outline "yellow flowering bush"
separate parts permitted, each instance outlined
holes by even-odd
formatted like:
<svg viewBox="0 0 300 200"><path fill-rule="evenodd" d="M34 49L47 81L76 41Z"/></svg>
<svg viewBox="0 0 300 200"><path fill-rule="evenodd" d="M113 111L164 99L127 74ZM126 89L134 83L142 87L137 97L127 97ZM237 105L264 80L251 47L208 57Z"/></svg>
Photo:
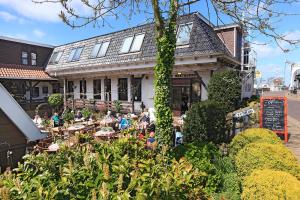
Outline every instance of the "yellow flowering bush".
<svg viewBox="0 0 300 200"><path fill-rule="evenodd" d="M263 143L278 144L282 144L282 143L279 137L272 131L267 129L261 128L251 128L244 131L238 135L234 137L229 146L229 150L230 154L234 156L243 148L248 144L250 143L257 142Z"/></svg>
<svg viewBox="0 0 300 200"><path fill-rule="evenodd" d="M282 199L291 200L300 200L300 182L297 178L286 172L267 169L262 170L255 170L250 176L246 177L243 184L243 188L242 199L245 200L278 200Z"/></svg>
<svg viewBox="0 0 300 200"><path fill-rule="evenodd" d="M297 162L297 160L293 154L285 146L281 145L277 145L265 143L252 143L247 145L243 149L239 151L235 158L235 162L237 169L238 173L243 177L250 175L253 170L258 169L264 169L266 168L288 172L300 179L300 167Z"/></svg>

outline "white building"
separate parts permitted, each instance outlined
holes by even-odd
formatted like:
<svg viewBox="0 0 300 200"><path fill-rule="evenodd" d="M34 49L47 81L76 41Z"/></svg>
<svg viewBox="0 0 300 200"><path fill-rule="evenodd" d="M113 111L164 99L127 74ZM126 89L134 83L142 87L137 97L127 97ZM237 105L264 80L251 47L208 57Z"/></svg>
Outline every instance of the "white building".
<svg viewBox="0 0 300 200"><path fill-rule="evenodd" d="M79 41L56 47L48 64L46 70L50 75L60 80L64 85L65 97L72 100L73 106L80 107L86 104L93 104L99 109L105 109L112 101L117 100L121 101L124 108L131 110L133 106L134 111L140 111L142 102L146 108L154 107L154 87L153 87L156 50L154 34L154 24L151 23ZM216 71L223 70L228 68L238 70L242 67L240 63L241 58L242 32L240 26L234 25L219 27L214 26L198 13L194 13L188 15L180 16L178 20L176 59L173 72L172 87L172 98L171 102L174 110L179 111L183 102L190 103L201 100L207 99L207 86L211 76Z"/></svg>

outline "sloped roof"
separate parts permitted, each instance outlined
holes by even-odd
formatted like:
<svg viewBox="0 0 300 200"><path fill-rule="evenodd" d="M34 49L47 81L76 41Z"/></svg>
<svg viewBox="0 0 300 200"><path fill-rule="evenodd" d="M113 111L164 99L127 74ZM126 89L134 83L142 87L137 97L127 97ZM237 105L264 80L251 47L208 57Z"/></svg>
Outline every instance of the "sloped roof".
<svg viewBox="0 0 300 200"><path fill-rule="evenodd" d="M155 60L156 52L155 37L154 24L150 23L116 32L95 37L56 47L53 52L64 51L62 56L57 64L47 64L46 71L53 72L71 68L74 69L83 67L109 65L116 64L129 63L137 61L150 61ZM180 57L223 54L232 57L230 53L215 31L213 26L205 20L203 18L200 14L196 13L180 16L178 20L178 24L183 24L191 22L194 24L191 32L189 46L182 48L176 48L175 57ZM124 38L140 33L145 33L144 40L140 52L135 53L119 54ZM90 55L93 48L96 43L102 41L110 40L110 43L105 57L91 59ZM84 47L84 48L79 61L72 62L68 62L68 58L72 49L77 47Z"/></svg>
<svg viewBox="0 0 300 200"><path fill-rule="evenodd" d="M9 64L1 64L0 62L0 80L1 78L6 79L17 79L36 80L56 80L48 75L44 70L42 67L36 67L23 65Z"/></svg>
<svg viewBox="0 0 300 200"><path fill-rule="evenodd" d="M35 140L43 139L46 135L42 135L40 131L37 127L33 122L32 120L22 108L16 101L9 93L1 83L0 84L0 93L1 99L0 104L0 108L6 115L15 125L24 135L26 137L27 141L37 141Z"/></svg>

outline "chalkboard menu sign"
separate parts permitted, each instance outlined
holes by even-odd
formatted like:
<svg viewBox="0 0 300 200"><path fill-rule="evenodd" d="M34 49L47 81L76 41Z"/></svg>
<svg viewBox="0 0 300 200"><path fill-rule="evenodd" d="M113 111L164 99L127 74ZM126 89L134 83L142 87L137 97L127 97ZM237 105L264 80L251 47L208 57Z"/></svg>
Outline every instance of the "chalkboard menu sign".
<svg viewBox="0 0 300 200"><path fill-rule="evenodd" d="M260 125L262 128L266 128L272 130L278 134L284 134L285 136L285 141L287 141L287 99L284 97L262 97L261 100L261 106L260 121Z"/></svg>

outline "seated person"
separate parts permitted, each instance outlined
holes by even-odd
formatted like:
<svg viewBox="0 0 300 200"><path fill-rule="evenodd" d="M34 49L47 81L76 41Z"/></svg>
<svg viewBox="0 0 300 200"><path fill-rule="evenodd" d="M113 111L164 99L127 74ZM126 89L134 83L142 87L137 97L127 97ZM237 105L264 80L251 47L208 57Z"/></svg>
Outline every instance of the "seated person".
<svg viewBox="0 0 300 200"><path fill-rule="evenodd" d="M146 149L152 149L152 150L156 148L157 144L157 142L154 137L155 137L155 132L151 131L153 132L150 132L149 138L147 140L146 145Z"/></svg>
<svg viewBox="0 0 300 200"><path fill-rule="evenodd" d="M55 112L53 116L51 118L53 121L54 127L58 127L60 124L60 118L57 112Z"/></svg>
<svg viewBox="0 0 300 200"><path fill-rule="evenodd" d="M176 127L175 138L175 146L177 146L183 144L183 135L182 134L179 126Z"/></svg>
<svg viewBox="0 0 300 200"><path fill-rule="evenodd" d="M84 117L83 116L80 110L78 110L75 116L75 119L80 120Z"/></svg>
<svg viewBox="0 0 300 200"><path fill-rule="evenodd" d="M123 116L119 125L119 129L126 129L129 125L127 118L124 116Z"/></svg>
<svg viewBox="0 0 300 200"><path fill-rule="evenodd" d="M43 126L42 125L42 119L38 114L34 116L36 117L33 119L33 122L39 127Z"/></svg>

